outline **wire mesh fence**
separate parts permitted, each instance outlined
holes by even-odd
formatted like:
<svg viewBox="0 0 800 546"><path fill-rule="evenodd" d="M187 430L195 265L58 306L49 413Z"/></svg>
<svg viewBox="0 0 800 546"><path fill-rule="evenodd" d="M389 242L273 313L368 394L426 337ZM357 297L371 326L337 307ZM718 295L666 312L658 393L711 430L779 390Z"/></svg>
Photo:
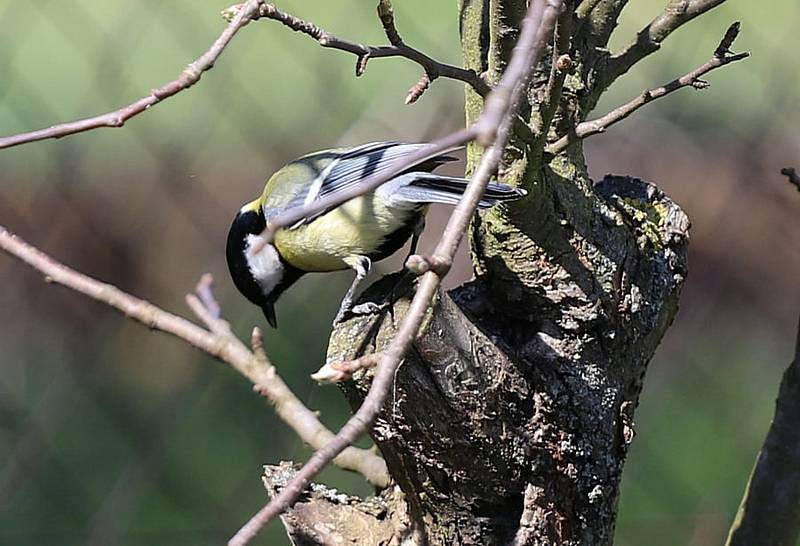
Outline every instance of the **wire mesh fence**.
<svg viewBox="0 0 800 546"><path fill-rule="evenodd" d="M788 361L799 300L796 280L800 265L799 195L777 174L780 167L800 163L796 93L800 79L789 44L800 7L785 1L765 10L732 1L678 32L661 52L620 82L600 105L598 112L685 72L707 59L730 21L743 20L741 47L754 50L753 60L712 74L712 89L699 94L687 91L654 106L585 145L593 177L614 171L655 181L687 209L694 223L689 278L680 313L652 365L636 421L638 432L623 482L617 544L718 544L729 524L770 417L780 373ZM463 124L463 86L440 80L411 108L401 102L420 69L402 60L373 61L362 79L353 76L353 60L268 21L251 24L197 86L131 121L125 128L102 130L1 152L0 222L71 266L184 314L183 297L204 271L215 275L224 312L242 336L263 319L238 297L227 279L223 257L224 238L234 211L260 191L262 180L286 160L319 148L383 139L426 140ZM21 265L3 256L0 267L0 544L219 544L265 499L258 477L261 464L306 456L308 452L237 375L170 339L154 334L79 296L48 285ZM209 45L222 28L221 3L209 0L10 2L0 5L0 133L9 134L117 108L169 80ZM283 376L332 429L342 423L349 411L337 391L314 386L308 376L322 360L330 321L349 277L333 276L340 292L311 277L281 301L282 322L291 326L266 337L267 349ZM408 0L395 6L404 39L436 57L459 64L458 25L455 5ZM356 41L374 44L384 41L371 3L354 1L280 3L282 7ZM630 3L613 43L620 45L664 6L658 0ZM322 479L355 494L369 492L356 478L332 469ZM264 544L287 543L277 526L261 539ZM470 275L465 257L454 283ZM433 217L428 229L434 233L442 220Z"/></svg>

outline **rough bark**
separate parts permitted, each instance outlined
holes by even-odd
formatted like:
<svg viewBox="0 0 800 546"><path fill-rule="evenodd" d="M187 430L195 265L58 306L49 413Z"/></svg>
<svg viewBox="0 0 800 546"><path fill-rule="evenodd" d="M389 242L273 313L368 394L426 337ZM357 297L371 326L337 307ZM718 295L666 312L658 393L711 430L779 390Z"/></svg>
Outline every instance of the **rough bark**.
<svg viewBox="0 0 800 546"><path fill-rule="evenodd" d="M399 546L410 533L401 496L394 486L366 500L344 494L334 489L322 485L312 484L294 506L281 516L281 520L294 546L336 546L344 544L359 544L379 546ZM264 466L263 483L270 496L281 490L296 473L297 469L292 463L283 462L276 466Z"/></svg>
<svg viewBox="0 0 800 546"><path fill-rule="evenodd" d="M454 545L504 545L513 542L532 545L604 545L612 542L621 471L633 433L633 416L647 365L676 311L680 289L685 277L689 221L680 208L650 183L626 176L608 176L596 185L589 179L580 143L554 158L542 152L547 135L563 134L569 125L586 117L580 98L589 95L591 54L578 43L570 43L571 14L559 21L562 37L554 47L570 52L573 69L565 78L564 92L548 87L556 52L540 64L501 172L503 180L529 189L528 198L476 216L469 234L476 279L450 293L440 292L410 355L397 372L395 389L372 433L405 499L392 498L405 506L414 531L407 544ZM496 81L507 61L524 1L461 0L461 26L465 65ZM361 298L366 301L384 301L390 291L403 296L394 306L394 315L357 317L339 326L331 336L328 360L348 360L382 349L392 336L414 288L407 276L397 288L394 276L375 283ZM359 405L370 384L371 370L364 370L343 388L352 406ZM466 117L472 123L482 109L482 97L467 89ZM480 147L468 148L468 173L478 161Z"/></svg>
<svg viewBox="0 0 800 546"><path fill-rule="evenodd" d="M423 524L429 545L508 544L516 533L522 513L524 492L530 483L536 492L528 526L532 531L526 544L604 544L611 543L621 469L633 432L632 418L646 366L676 309L679 290L686 272L687 219L680 209L652 185L629 177L608 177L592 189L600 204L591 240L597 241L594 254L586 251L585 236L552 255L553 265L543 253L529 263L531 274L542 274L530 288L519 273L516 286L506 281L507 297L499 298L492 282L485 276L449 293L440 293L414 349L398 371L395 390L373 434L417 521ZM388 315L356 318L336 331L329 348L329 359L349 359L382 348L394 333L397 318L404 313L406 299L395 304L395 319ZM359 404L369 385L370 371L361 372L344 388L353 406ZM397 279L387 278L367 290L364 300L382 298ZM602 268L581 260L585 254L605 262ZM558 277L551 277L546 266L558 271ZM408 278L399 290L412 289ZM605 286L597 274L609 276Z"/></svg>

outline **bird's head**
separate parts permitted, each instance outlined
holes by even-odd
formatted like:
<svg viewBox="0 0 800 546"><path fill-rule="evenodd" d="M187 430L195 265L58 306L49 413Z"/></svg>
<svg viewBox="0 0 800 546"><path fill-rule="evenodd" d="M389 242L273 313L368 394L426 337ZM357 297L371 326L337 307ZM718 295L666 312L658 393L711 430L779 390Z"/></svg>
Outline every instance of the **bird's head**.
<svg viewBox="0 0 800 546"><path fill-rule="evenodd" d="M238 290L249 300L262 309L267 320L273 328L277 328L277 323L274 306L276 300L285 289L296 280L297 276L291 267L283 261L274 245L264 243L263 232L266 226L266 222L260 198L243 206L235 217L229 231L226 248L226 255L230 274Z"/></svg>

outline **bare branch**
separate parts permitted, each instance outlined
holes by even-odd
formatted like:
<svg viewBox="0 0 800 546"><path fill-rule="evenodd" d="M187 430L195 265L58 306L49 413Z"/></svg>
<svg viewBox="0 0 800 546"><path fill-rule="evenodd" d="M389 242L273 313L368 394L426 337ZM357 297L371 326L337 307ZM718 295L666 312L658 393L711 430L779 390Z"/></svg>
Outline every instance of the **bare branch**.
<svg viewBox="0 0 800 546"><path fill-rule="evenodd" d="M605 131L611 126L626 118L644 105L684 87L692 87L696 89L706 89L710 84L701 78L713 70L726 65L749 57L750 53L729 54L728 49L738 33L740 23L735 23L730 26L711 59L691 72L660 87L646 90L634 99L599 118L581 123L570 133L562 137L546 148L549 153L556 154L561 152L577 141Z"/></svg>
<svg viewBox="0 0 800 546"><path fill-rule="evenodd" d="M565 10L559 17L555 31L553 52L549 79L538 109L539 118L533 121L533 131L536 136L535 140L537 153L541 151L547 141L549 129L558 107L566 77L572 67L572 60L569 54L571 45L573 19L571 11Z"/></svg>
<svg viewBox="0 0 800 546"><path fill-rule="evenodd" d="M206 330L180 316L169 313L152 304L69 268L29 245L0 225L0 248L44 274L49 281L57 283L117 309L128 317L149 327L172 335L185 341L194 347L230 365L253 383L275 408L276 412L307 444L317 449L328 444L335 437L319 420L314 412L305 407L278 375L263 353L255 355L232 333L224 320L214 318L198 297L191 294L188 298L193 309L209 327L211 331ZM341 453L334 462L341 467L358 472L378 487L385 487L389 482L385 461L370 451L351 447Z"/></svg>
<svg viewBox="0 0 800 546"><path fill-rule="evenodd" d="M262 18L275 20L295 31L305 34L316 40L322 47L336 49L351 53L357 56L356 76L363 74L368 59L387 57L403 57L420 65L432 80L442 77L461 81L471 86L480 95L485 96L490 90L489 85L474 71L439 62L422 52L404 43L396 30L390 3L383 1L379 4L378 10L383 26L392 45L382 46L365 45L340 38L312 23L280 10L273 5L262 1L251 20L257 20ZM228 16L238 12L239 5L235 5L222 12ZM388 3L388 12L382 6Z"/></svg>
<svg viewBox="0 0 800 546"><path fill-rule="evenodd" d="M213 318L220 319L222 315L221 308L214 295L213 291L214 281L213 276L209 273L207 273L202 275L195 288L195 292L200 300Z"/></svg>
<svg viewBox="0 0 800 546"><path fill-rule="evenodd" d="M197 318L212 331L217 327L217 320L212 316L199 298L194 294L186 294L185 299L187 305ZM222 332L214 332L218 334Z"/></svg>
<svg viewBox="0 0 800 546"><path fill-rule="evenodd" d="M405 99L405 104L411 104L417 101L429 87L432 82L430 76L426 73L424 73L415 85L410 88L408 93Z"/></svg>
<svg viewBox="0 0 800 546"><path fill-rule="evenodd" d="M624 74L633 66L644 58L657 51L662 43L671 33L684 24L727 1L725 0L670 0L664 11L660 14L638 33L636 39L618 54L611 57L602 74L603 81L600 85L601 89L605 89L619 77Z"/></svg>
<svg viewBox="0 0 800 546"><path fill-rule="evenodd" d="M781 168L781 173L788 178L789 183L793 185L800 191L800 177L796 172L795 168L791 167L787 167L782 169Z"/></svg>
<svg viewBox="0 0 800 546"><path fill-rule="evenodd" d="M394 18L394 14L391 0L379 0L377 8L377 12L387 38L392 45L396 46L400 46L404 43L395 25Z"/></svg>
<svg viewBox="0 0 800 546"><path fill-rule="evenodd" d="M594 9L599 5L602 0L582 0L578 5L575 11L577 18L580 24L587 20L591 14Z"/></svg>
<svg viewBox="0 0 800 546"><path fill-rule="evenodd" d="M211 69L235 35L251 21L263 18L275 19L295 30L313 37L323 46L347 51L358 56L356 75L363 74L368 58L389 57L406 57L423 67L430 81L442 77L463 81L483 96L490 91L488 84L473 71L439 62L402 42L398 45L386 46L365 46L340 39L324 31L315 25L280 11L261 0L249 0L245 3L235 5L223 11L223 15L230 23L206 52L190 64L173 80L153 90L146 96L132 103L113 111L91 117L55 125L41 129L0 138L0 150L28 143L50 139L55 139L100 128L122 128L127 121L169 98L191 87L199 81L203 73ZM419 98L424 90L423 88L410 103Z"/></svg>
<svg viewBox="0 0 800 546"><path fill-rule="evenodd" d="M449 259L445 256L426 256L414 254L406 259L405 268L416 275L422 275L432 270L441 277L447 274L452 264L452 259Z"/></svg>
<svg viewBox="0 0 800 546"><path fill-rule="evenodd" d="M617 25L617 21L623 9L627 4L629 0L586 0L576 9L579 31L587 29L584 34L594 47L605 47L613 31Z"/></svg>
<svg viewBox="0 0 800 546"><path fill-rule="evenodd" d="M315 482L307 488L301 498L282 520L290 544L297 546L378 546L399 545L396 536L409 531L394 511L390 501L401 496L374 496L364 500ZM262 480L269 497L274 496L293 478L297 470L292 463L282 462L278 465L265 465ZM403 543L410 546L414 542L406 539Z"/></svg>
<svg viewBox="0 0 800 546"><path fill-rule="evenodd" d="M763 446L757 459L725 546L743 546L755 544L767 544L779 546L794 546L800 536L800 449L800 323L799 319L794 359L783 375L776 404L775 414Z"/></svg>
<svg viewBox="0 0 800 546"><path fill-rule="evenodd" d="M534 0L530 4L522 26L521 34L507 69L497 87L488 98L486 110L476 124L489 134L496 137L492 145L484 154L468 187L452 214L433 255L443 260L451 262L488 183L499 165L510 134L510 129L520 98L526 90L531 70L542 54L545 44L550 40L561 9L562 0ZM418 288L400 328L384 353L369 391L359 409L341 429L334 440L315 453L293 479L228 542L232 546L242 546L248 543L266 523L292 505L312 479L342 450L371 428L385 401L394 379L394 374L416 336L442 278L432 269L421 276Z"/></svg>
<svg viewBox="0 0 800 546"><path fill-rule="evenodd" d="M238 31L250 22L262 0L248 0L207 51L183 70L176 79L154 90L148 95L135 102L114 111L88 118L60 124L34 131L0 138L0 149L8 148L31 142L66 136L104 127L117 128L124 126L128 120L142 113L163 101L192 86L199 81L204 72L210 70Z"/></svg>
<svg viewBox="0 0 800 546"><path fill-rule="evenodd" d="M371 369L378 365L383 354L379 353L371 353L353 360L340 361L327 363L322 366L318 371L311 375L311 378L321 383L339 383L351 379L355 372L364 369Z"/></svg>

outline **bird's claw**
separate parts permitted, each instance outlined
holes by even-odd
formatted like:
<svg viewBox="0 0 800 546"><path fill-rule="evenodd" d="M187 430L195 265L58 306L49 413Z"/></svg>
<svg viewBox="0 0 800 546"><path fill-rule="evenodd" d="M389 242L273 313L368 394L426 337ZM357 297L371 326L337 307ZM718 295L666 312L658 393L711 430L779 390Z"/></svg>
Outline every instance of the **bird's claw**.
<svg viewBox="0 0 800 546"><path fill-rule="evenodd" d="M335 318L332 324L335 326L343 322L349 317L362 316L379 313L388 307L388 303L379 304L374 302L366 302L347 309L340 309Z"/></svg>
<svg viewBox="0 0 800 546"><path fill-rule="evenodd" d="M379 304L374 302L366 302L355 306L351 309L350 313L355 316L359 316L373 314L380 312L389 305L386 303Z"/></svg>

